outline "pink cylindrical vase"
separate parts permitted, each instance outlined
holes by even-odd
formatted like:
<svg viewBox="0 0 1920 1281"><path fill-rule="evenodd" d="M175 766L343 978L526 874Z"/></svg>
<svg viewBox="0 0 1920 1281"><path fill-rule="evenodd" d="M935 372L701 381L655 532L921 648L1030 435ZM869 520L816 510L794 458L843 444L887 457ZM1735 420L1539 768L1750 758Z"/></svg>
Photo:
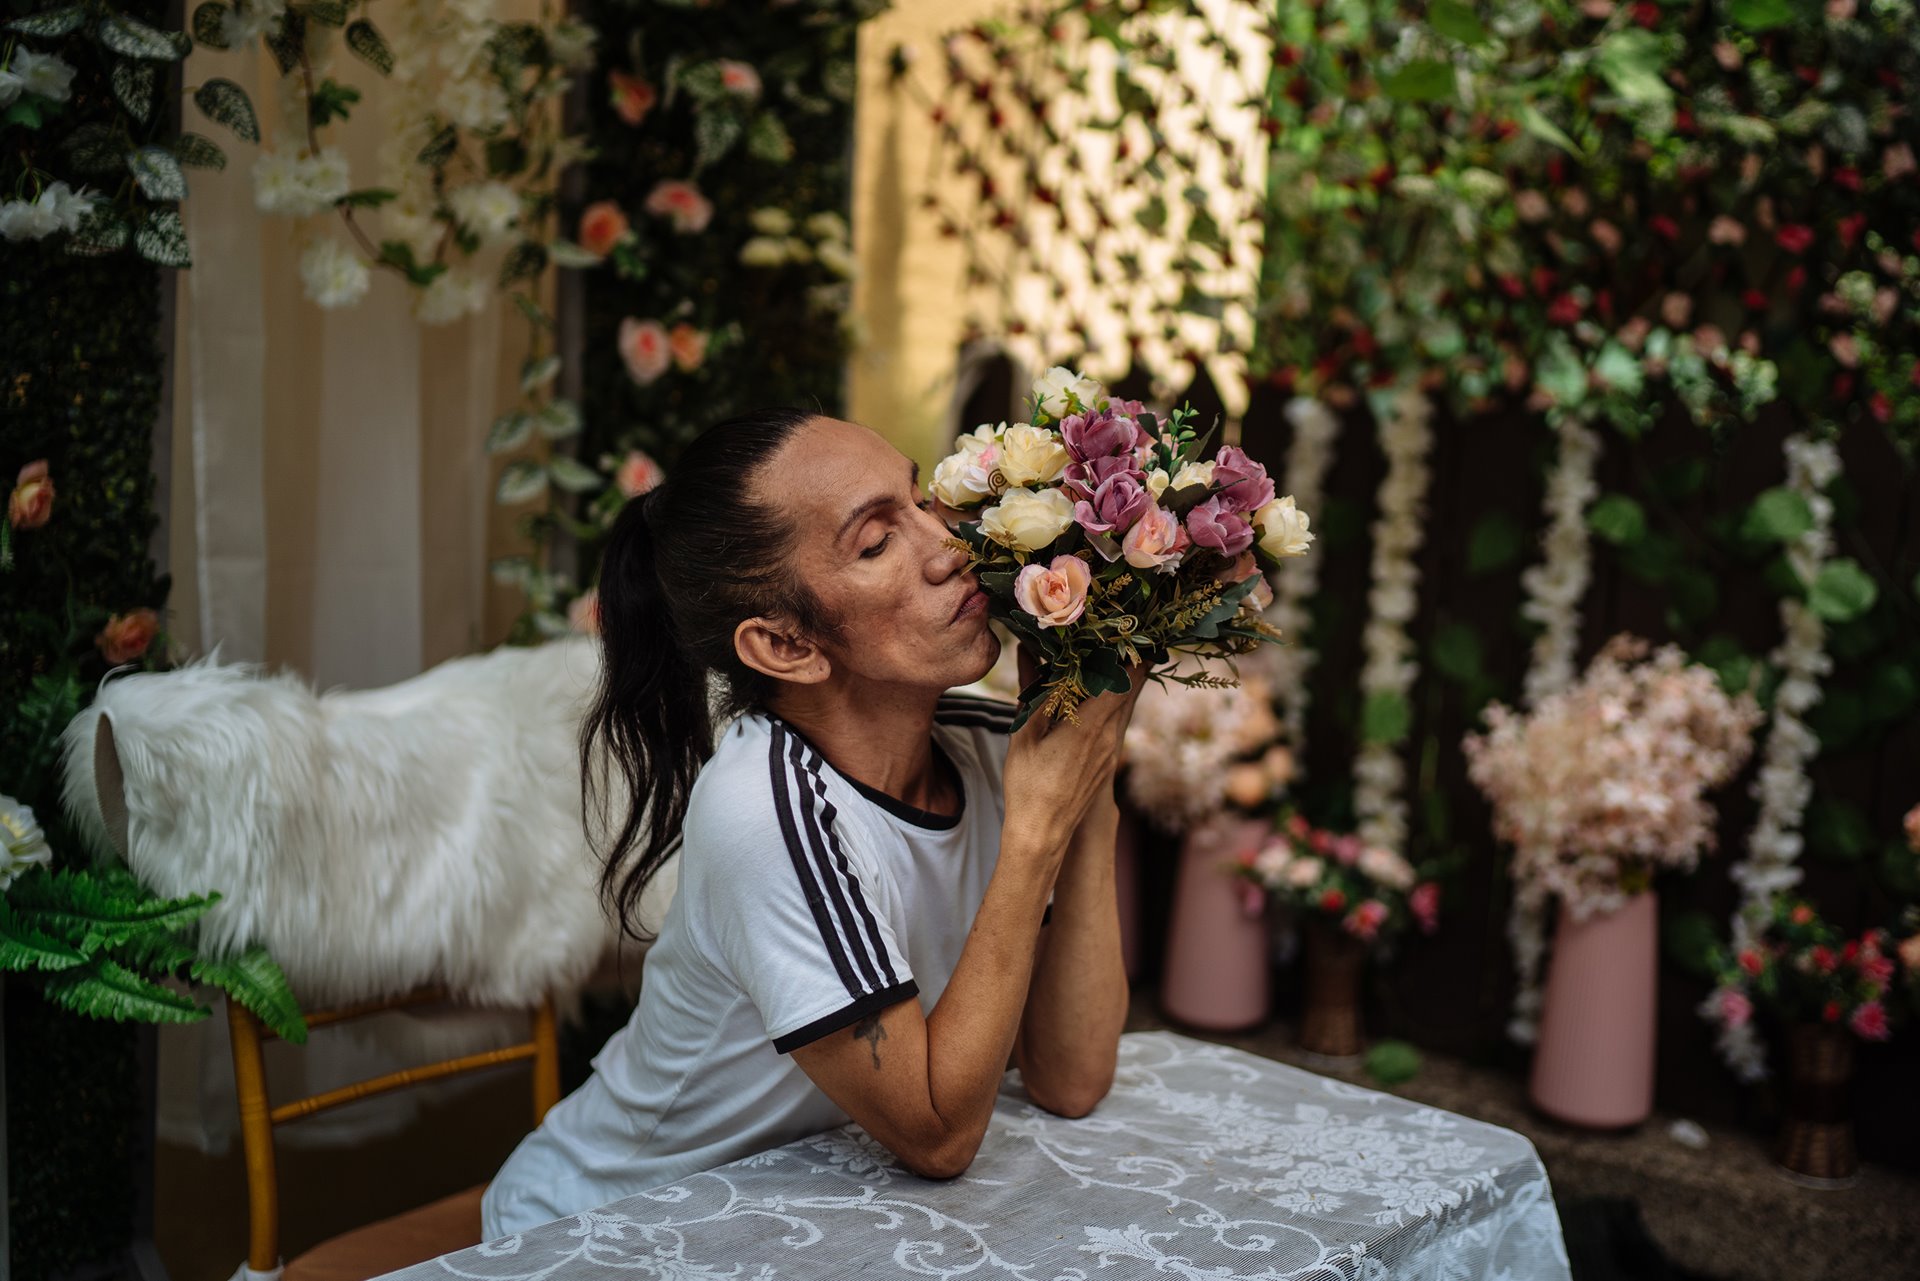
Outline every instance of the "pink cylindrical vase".
<svg viewBox="0 0 1920 1281"><path fill-rule="evenodd" d="M1263 911L1249 911L1251 885L1232 874L1231 865L1256 848L1272 829L1260 820L1222 819L1191 832L1183 844L1160 992L1161 1008L1172 1020L1196 1028L1225 1031L1248 1028L1265 1021L1269 1007L1268 933Z"/></svg>
<svg viewBox="0 0 1920 1281"><path fill-rule="evenodd" d="M1122 956L1126 976L1129 982L1138 981L1140 969L1139 845L1140 841L1139 820L1130 810L1122 806L1116 835L1115 874Z"/></svg>
<svg viewBox="0 0 1920 1281"><path fill-rule="evenodd" d="M1530 1086L1530 1098L1542 1112L1564 1122L1594 1129L1617 1129L1641 1123L1650 1115L1653 1103L1656 1022L1657 898L1651 890L1634 896L1617 911L1577 921L1563 905L1555 935Z"/></svg>

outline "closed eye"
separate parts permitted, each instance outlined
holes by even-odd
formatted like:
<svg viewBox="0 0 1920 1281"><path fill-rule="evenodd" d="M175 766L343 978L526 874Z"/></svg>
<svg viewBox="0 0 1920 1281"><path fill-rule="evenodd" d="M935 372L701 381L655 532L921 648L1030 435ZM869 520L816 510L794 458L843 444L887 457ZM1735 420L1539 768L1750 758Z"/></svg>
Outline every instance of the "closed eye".
<svg viewBox="0 0 1920 1281"><path fill-rule="evenodd" d="M881 554L892 540L894 534L890 532L874 545L863 550L860 554L862 558L874 558Z"/></svg>

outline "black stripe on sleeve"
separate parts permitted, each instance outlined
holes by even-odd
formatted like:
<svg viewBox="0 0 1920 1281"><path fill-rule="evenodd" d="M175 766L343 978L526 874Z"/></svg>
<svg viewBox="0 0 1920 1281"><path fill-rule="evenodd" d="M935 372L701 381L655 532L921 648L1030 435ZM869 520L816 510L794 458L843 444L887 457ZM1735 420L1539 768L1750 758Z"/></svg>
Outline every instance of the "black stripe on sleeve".
<svg viewBox="0 0 1920 1281"><path fill-rule="evenodd" d="M826 796L824 784L815 766L814 774L822 810L823 823L835 862L846 884L848 894L861 919L873 958L882 972L885 986L891 988L899 986L899 981L890 961L886 946L872 911L866 903L857 878L840 844L834 822L836 811Z"/></svg>
<svg viewBox="0 0 1920 1281"><path fill-rule="evenodd" d="M813 856L813 863L832 907L832 916L863 979L862 986L848 988L856 995L882 988L878 968L862 943L840 879L835 873L826 842L816 818L814 802L823 799L824 786L817 775L813 755L798 735L792 735L788 758L793 768L793 782L800 795L799 811L807 844Z"/></svg>
<svg viewBox="0 0 1920 1281"><path fill-rule="evenodd" d="M813 874L794 815L783 748L785 732L777 722L771 725L770 769L775 807L784 841L825 947L835 970L851 994L857 997L867 990L853 970L841 945L822 890Z"/></svg>
<svg viewBox="0 0 1920 1281"><path fill-rule="evenodd" d="M910 979L904 983L860 998L839 1010L785 1035L774 1039L772 1043L777 1053L787 1054L857 1022L861 1019L918 996L917 984Z"/></svg>

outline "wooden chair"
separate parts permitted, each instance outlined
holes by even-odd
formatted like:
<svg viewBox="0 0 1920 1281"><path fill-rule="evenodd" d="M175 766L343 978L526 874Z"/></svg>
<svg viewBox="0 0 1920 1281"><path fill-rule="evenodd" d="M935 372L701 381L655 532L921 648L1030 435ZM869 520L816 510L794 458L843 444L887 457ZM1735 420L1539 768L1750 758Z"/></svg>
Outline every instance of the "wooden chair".
<svg viewBox="0 0 1920 1281"><path fill-rule="evenodd" d="M268 1097L263 1050L275 1034L240 1004L228 1001L239 1115L249 1193L249 1271L271 1275L280 1269L279 1204L273 1128L340 1106L410 1086L531 1059L534 1126L561 1097L557 1029L553 1002L547 998L532 1013L531 1037L525 1042L391 1073L275 1106ZM483 1184L398 1216L332 1238L284 1265L282 1281L361 1281L480 1242ZM447 1000L445 990L423 988L404 996L309 1013L305 1019L312 1030L386 1011Z"/></svg>

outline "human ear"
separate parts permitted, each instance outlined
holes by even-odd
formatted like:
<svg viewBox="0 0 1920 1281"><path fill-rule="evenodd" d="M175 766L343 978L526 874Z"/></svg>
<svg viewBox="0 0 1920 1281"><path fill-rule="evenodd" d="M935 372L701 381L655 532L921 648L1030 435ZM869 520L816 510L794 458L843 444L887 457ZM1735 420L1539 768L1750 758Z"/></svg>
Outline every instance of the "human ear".
<svg viewBox="0 0 1920 1281"><path fill-rule="evenodd" d="M831 674L831 663L822 649L810 638L803 636L786 621L756 616L743 621L736 627L733 638L736 654L746 666L771 678L796 684L814 684L824 682Z"/></svg>

